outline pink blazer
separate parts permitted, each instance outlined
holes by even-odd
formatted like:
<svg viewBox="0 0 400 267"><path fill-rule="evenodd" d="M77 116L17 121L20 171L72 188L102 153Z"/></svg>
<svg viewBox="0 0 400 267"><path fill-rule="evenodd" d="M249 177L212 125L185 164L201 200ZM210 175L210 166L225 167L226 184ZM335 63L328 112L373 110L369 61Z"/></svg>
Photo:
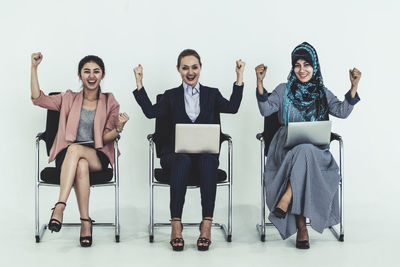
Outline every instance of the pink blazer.
<svg viewBox="0 0 400 267"><path fill-rule="evenodd" d="M76 136L78 129L83 99L83 90L77 93L70 90L60 94L49 96L40 91L40 95L37 99L32 99L33 104L47 109L59 111L60 115L58 129L53 145L50 151L49 162L53 161L58 153L63 149L76 140ZM108 132L114 129L118 121L119 109L119 104L114 97L112 93L101 93L98 100L94 122L94 144L95 148L104 153L109 159L112 166L114 166L114 142L103 145L103 135Z"/></svg>

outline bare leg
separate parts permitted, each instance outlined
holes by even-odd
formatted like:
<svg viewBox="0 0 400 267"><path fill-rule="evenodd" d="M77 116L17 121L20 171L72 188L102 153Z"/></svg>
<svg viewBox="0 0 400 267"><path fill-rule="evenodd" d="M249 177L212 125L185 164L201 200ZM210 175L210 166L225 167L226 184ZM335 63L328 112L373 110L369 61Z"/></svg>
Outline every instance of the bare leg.
<svg viewBox="0 0 400 267"><path fill-rule="evenodd" d="M175 239L176 238L183 238L182 234L181 219L176 217L171 219L171 240ZM175 246L183 246L183 243L176 243L172 245Z"/></svg>
<svg viewBox="0 0 400 267"><path fill-rule="evenodd" d="M306 218L302 215L296 215L296 223L298 231L297 232L297 241L302 241L309 240L308 233L306 225Z"/></svg>
<svg viewBox="0 0 400 267"><path fill-rule="evenodd" d="M75 181L76 174L79 160L82 159L86 159L89 165L90 170L101 170L101 165L100 161L97 156L95 149L80 145L70 145L67 150L61 169L60 180L60 190L59 197L58 201L67 202L71 189ZM62 222L62 216L65 206L63 205L57 205L54 211L53 218L57 219Z"/></svg>
<svg viewBox="0 0 400 267"><path fill-rule="evenodd" d="M287 188L285 192L278 203L276 207L277 207L284 211L285 213L287 210L289 205L290 205L292 198L292 188L290 183L289 181Z"/></svg>
<svg viewBox="0 0 400 267"><path fill-rule="evenodd" d="M89 217L89 200L90 192L89 169L89 162L85 159L79 159L76 171L76 176L74 186L76 196L78 204L80 215L81 218L88 219ZM80 236L89 236L93 234L90 231L90 226L91 226L90 222L82 221L81 224L81 231ZM87 239L82 242L89 242Z"/></svg>

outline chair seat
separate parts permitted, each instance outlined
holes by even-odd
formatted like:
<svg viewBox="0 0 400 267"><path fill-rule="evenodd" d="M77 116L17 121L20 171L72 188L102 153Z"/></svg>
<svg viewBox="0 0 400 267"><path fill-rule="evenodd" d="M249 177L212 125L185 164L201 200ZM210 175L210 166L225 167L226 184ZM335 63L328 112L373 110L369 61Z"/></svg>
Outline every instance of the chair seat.
<svg viewBox="0 0 400 267"><path fill-rule="evenodd" d="M169 173L161 168L156 168L154 174L156 180L161 183L165 184L169 184ZM200 178L198 173L194 172L192 172L189 176L188 186L199 186L200 184ZM226 181L227 180L227 176L226 172L220 169L217 169L217 183L221 183Z"/></svg>
<svg viewBox="0 0 400 267"><path fill-rule="evenodd" d="M89 173L90 185L104 184L105 183L110 182L113 177L113 169L109 168L106 170L98 171ZM46 183L53 184L60 184L60 173L61 171L56 169L55 167L47 167L41 171L40 176L41 180Z"/></svg>

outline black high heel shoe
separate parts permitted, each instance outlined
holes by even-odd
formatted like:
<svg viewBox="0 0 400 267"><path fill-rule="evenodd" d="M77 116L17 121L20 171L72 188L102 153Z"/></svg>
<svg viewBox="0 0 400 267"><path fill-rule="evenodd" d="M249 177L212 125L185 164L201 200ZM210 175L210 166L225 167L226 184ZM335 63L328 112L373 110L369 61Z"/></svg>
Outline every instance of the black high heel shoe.
<svg viewBox="0 0 400 267"><path fill-rule="evenodd" d="M288 213L277 207L275 207L275 208L272 212L276 217L280 219L284 219L286 217L286 213Z"/></svg>
<svg viewBox="0 0 400 267"><path fill-rule="evenodd" d="M90 222L91 226L91 235L89 236L80 236L80 245L83 247L90 247L92 244L93 225L94 220L93 220L89 217L88 219L80 218L81 221L85 221ZM83 242L86 241L88 242Z"/></svg>
<svg viewBox="0 0 400 267"><path fill-rule="evenodd" d="M310 248L309 237L308 240L306 240L298 241L296 237L296 248L301 249L308 249ZM308 232L306 227L307 235L308 238ZM300 231L299 229L298 231Z"/></svg>
<svg viewBox="0 0 400 267"><path fill-rule="evenodd" d="M197 247L199 251L207 251L212 243L211 240L205 237L202 237L200 236L197 241ZM207 220L212 222L212 219L207 218L203 218L203 221L200 223L199 228L200 233L201 231L202 224L204 220ZM203 242L203 245L201 245L199 244ZM206 245L204 245L204 244L208 244Z"/></svg>
<svg viewBox="0 0 400 267"><path fill-rule="evenodd" d="M309 240L305 240L303 241L296 241L296 248L301 249L309 249L310 247Z"/></svg>
<svg viewBox="0 0 400 267"><path fill-rule="evenodd" d="M172 247L173 251L182 251L184 248L184 242L183 238L175 238L171 240L170 239L170 244ZM171 221L182 221L179 219L172 219L169 221L173 222ZM181 222L181 231L183 231L183 225ZM179 244L182 243L182 245L176 245Z"/></svg>
<svg viewBox="0 0 400 267"><path fill-rule="evenodd" d="M55 209L58 204L64 204L62 205L66 206L66 203L64 202L57 202L51 210L53 210L50 220L48 224L48 229L52 231L50 232L59 232L62 227L62 222L54 218L52 218L54 214Z"/></svg>

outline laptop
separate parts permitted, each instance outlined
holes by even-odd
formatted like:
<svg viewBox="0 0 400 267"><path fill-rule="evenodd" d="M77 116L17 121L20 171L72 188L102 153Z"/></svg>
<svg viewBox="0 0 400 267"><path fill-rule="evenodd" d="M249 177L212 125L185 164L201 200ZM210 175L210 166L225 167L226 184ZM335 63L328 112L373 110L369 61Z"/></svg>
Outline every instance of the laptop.
<svg viewBox="0 0 400 267"><path fill-rule="evenodd" d="M220 124L176 124L175 133L175 153L189 153L193 154L206 153L218 154L220 147Z"/></svg>
<svg viewBox="0 0 400 267"><path fill-rule="evenodd" d="M292 147L297 146L295 145L307 143L317 145L329 145L330 141L332 121L313 121L311 122L289 122L287 132L287 136L285 146L285 148Z"/></svg>

